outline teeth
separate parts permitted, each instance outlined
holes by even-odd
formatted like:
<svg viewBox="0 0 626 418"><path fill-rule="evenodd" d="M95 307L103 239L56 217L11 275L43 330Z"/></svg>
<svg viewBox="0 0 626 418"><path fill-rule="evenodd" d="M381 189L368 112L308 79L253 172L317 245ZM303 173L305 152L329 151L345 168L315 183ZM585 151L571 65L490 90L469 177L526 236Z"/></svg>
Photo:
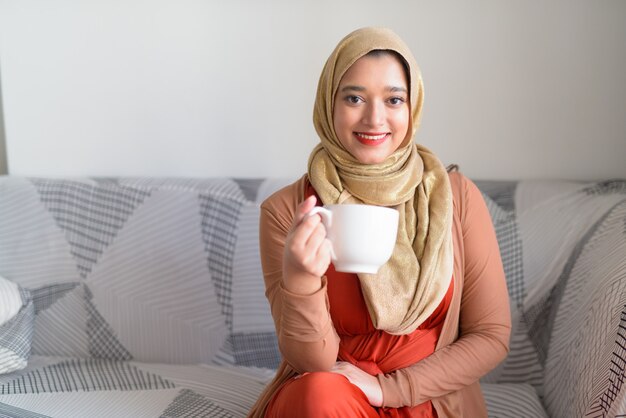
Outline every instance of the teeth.
<svg viewBox="0 0 626 418"><path fill-rule="evenodd" d="M358 133L357 135L362 138L370 140L380 140L384 138L387 134L373 135L367 135L362 133Z"/></svg>

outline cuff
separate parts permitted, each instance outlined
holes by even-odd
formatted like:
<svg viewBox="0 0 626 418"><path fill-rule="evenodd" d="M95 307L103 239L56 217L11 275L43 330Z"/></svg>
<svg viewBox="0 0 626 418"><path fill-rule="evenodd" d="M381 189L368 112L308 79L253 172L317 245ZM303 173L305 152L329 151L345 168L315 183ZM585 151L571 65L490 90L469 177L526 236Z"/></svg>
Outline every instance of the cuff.
<svg viewBox="0 0 626 418"><path fill-rule="evenodd" d="M406 374L401 370L399 370L389 374L381 374L377 375L378 380L382 390L383 396L383 407L387 407L398 408L406 406L413 406L412 387L410 380Z"/></svg>

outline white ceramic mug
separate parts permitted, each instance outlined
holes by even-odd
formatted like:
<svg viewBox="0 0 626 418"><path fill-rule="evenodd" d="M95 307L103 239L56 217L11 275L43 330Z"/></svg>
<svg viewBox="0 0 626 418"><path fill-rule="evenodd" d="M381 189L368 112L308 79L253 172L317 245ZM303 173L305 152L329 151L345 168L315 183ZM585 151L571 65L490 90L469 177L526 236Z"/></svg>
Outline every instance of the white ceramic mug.
<svg viewBox="0 0 626 418"><path fill-rule="evenodd" d="M308 215L319 214L326 229L327 237L332 245L332 259L335 269L342 272L375 274L382 265L388 261L392 254L396 240L399 214L397 210L380 206L368 205L345 204L341 205L330 205L322 207L316 207L310 211Z"/></svg>

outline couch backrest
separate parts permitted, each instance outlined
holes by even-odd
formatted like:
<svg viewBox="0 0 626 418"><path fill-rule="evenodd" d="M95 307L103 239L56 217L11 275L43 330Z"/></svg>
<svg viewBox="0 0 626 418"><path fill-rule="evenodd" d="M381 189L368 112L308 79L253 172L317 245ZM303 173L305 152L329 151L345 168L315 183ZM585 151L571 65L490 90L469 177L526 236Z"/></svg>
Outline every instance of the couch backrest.
<svg viewBox="0 0 626 418"><path fill-rule="evenodd" d="M30 290L34 300L36 316L32 352L42 355L91 357L171 363L225 363L276 367L279 357L268 307L263 295L263 284L258 253L258 194L263 192L263 182L258 180L206 179L53 179L0 177L0 275Z"/></svg>
<svg viewBox="0 0 626 418"><path fill-rule="evenodd" d="M273 324L265 298L258 249L259 205L269 194L295 179L129 179L51 179L0 177L0 274L32 291L36 314L33 354L92 357L171 363L217 363L275 368L280 360ZM504 264L512 306L513 328L510 357L484 381L530 383L538 390L553 417L575 416L611 410L624 401L626 306L626 181L586 184L566 182L478 182L494 222Z"/></svg>

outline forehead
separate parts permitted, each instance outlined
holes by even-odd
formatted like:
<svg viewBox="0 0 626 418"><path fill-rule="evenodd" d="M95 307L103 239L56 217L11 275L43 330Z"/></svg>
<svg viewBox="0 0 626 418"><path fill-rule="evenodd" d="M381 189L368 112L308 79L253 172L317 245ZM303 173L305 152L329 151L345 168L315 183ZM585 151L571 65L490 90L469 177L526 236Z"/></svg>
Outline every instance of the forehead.
<svg viewBox="0 0 626 418"><path fill-rule="evenodd" d="M366 87L382 86L386 87L391 85L395 87L402 87L406 88L408 83L405 69L398 57L390 53L382 53L384 54L366 55L358 59L349 67L341 78L340 85L353 84Z"/></svg>

